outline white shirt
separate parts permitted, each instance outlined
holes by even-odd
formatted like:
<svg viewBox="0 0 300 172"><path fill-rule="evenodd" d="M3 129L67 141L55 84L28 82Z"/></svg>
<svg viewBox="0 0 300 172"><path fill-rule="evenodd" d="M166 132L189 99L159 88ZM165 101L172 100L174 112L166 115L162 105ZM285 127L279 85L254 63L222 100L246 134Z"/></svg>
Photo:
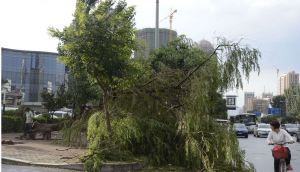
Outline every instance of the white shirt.
<svg viewBox="0 0 300 172"><path fill-rule="evenodd" d="M267 141L268 143L273 141L273 143L277 143L282 144L286 142L289 142L290 140L294 140L293 139L285 130L281 129L280 130L277 134L275 131L271 131L268 135ZM287 147L287 144L282 145L285 147ZM288 140L288 141L286 140L287 138ZM278 145L273 145L276 146Z"/></svg>

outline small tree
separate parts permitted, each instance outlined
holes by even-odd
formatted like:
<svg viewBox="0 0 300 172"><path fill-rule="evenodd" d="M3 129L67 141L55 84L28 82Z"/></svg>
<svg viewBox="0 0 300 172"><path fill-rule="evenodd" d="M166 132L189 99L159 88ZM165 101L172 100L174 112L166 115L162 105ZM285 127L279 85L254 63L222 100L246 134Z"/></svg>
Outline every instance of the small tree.
<svg viewBox="0 0 300 172"><path fill-rule="evenodd" d="M86 1L78 0L76 6L76 10L74 14L75 19L73 21L72 26L63 28L65 29L61 32L50 27L48 30L51 36L59 38L61 42L58 47L58 51L60 55L60 59L65 65L69 67L71 71L75 76L79 75L83 72L87 72L92 83L97 83L103 91L103 104L107 122L107 129L110 134L110 145L111 143L111 132L110 115L108 105L108 101L111 91L118 86L126 84L124 81L123 77L129 74L135 66L130 63L130 58L133 50L138 46L134 35L136 32L134 18L134 7L127 7L127 3L124 1L119 1L113 9L115 2L113 1L106 1L95 7L95 1Z"/></svg>
<svg viewBox="0 0 300 172"><path fill-rule="evenodd" d="M48 111L49 114L51 111L52 120L53 122L53 117L54 111L56 111L59 107L59 103L57 103L54 97L55 97L55 93L46 91L42 92L40 94L43 99L43 101L42 105L46 107Z"/></svg>
<svg viewBox="0 0 300 172"><path fill-rule="evenodd" d="M286 97L283 95L277 95L279 96L275 96L270 103L273 109L274 108L281 108L281 115L284 115L285 117L286 113Z"/></svg>

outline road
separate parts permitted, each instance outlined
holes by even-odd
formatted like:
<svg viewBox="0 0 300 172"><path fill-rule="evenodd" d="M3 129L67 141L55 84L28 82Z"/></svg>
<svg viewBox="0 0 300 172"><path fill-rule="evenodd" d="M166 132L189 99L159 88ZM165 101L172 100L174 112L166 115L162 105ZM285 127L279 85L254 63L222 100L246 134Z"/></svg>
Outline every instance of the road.
<svg viewBox="0 0 300 172"><path fill-rule="evenodd" d="M239 145L241 149L246 151L245 156L246 160L254 164L255 168L256 168L257 172L274 172L274 160L272 156L271 149L274 147L267 145L266 137L262 138L258 138L253 136L253 134L249 134L249 138L238 138L239 141ZM294 136L293 138L295 142L295 143L291 145L289 143L288 147L290 148L291 152L291 164L295 172L300 171L300 143L296 142L296 138Z"/></svg>
<svg viewBox="0 0 300 172"><path fill-rule="evenodd" d="M50 168L40 167L24 166L13 165L1 164L2 165L1 170L3 172L75 172L77 171L62 169Z"/></svg>

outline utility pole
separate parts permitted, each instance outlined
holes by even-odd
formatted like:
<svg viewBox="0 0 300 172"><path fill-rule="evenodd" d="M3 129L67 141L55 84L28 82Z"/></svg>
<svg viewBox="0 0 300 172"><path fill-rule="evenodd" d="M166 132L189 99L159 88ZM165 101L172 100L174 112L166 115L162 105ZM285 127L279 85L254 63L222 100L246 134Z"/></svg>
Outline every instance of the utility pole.
<svg viewBox="0 0 300 172"><path fill-rule="evenodd" d="M156 21L155 36L155 48L159 48L159 20L158 22L159 18L159 0L156 0Z"/></svg>

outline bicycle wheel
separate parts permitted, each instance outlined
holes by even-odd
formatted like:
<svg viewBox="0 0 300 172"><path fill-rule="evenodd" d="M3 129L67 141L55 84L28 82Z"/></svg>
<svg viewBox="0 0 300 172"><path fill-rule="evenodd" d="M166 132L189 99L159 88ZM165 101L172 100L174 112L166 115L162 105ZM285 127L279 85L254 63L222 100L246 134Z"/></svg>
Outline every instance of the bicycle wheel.
<svg viewBox="0 0 300 172"><path fill-rule="evenodd" d="M284 159L281 159L279 167L280 171L281 172L286 172L286 163Z"/></svg>

